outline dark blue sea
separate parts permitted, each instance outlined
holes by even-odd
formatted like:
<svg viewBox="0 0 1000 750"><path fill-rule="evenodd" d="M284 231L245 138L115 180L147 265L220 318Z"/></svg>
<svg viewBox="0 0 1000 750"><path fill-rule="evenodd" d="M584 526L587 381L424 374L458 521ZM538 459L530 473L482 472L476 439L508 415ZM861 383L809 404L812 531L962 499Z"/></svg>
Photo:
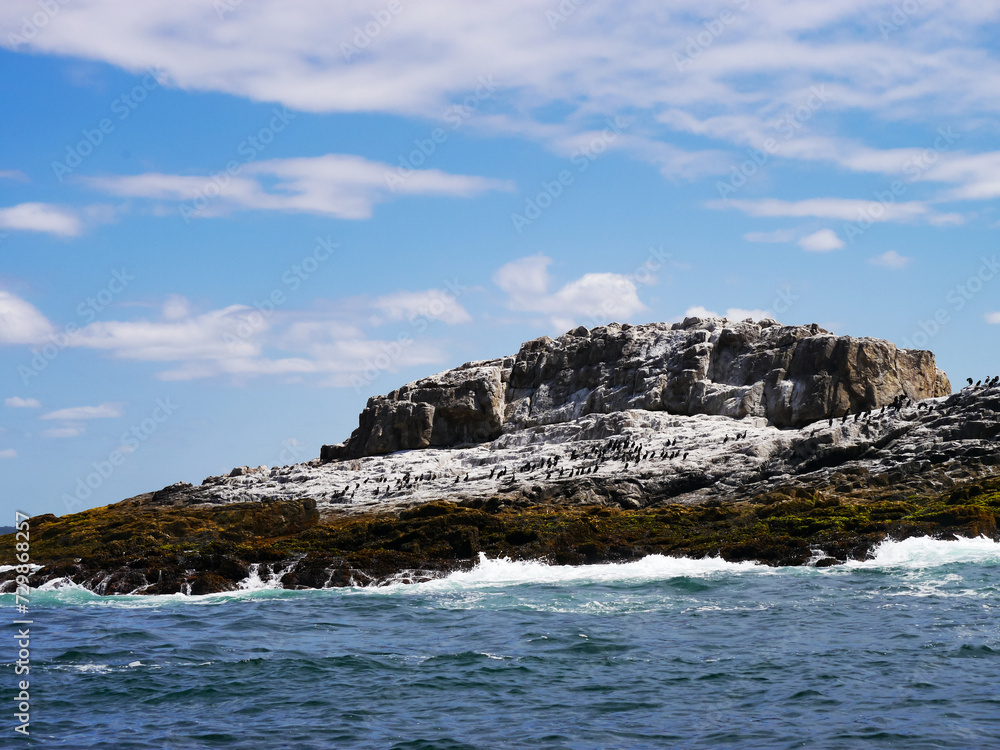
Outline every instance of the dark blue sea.
<svg viewBox="0 0 1000 750"><path fill-rule="evenodd" d="M423 584L291 592L251 580L246 591L203 597L96 596L73 586L33 592L30 740L14 734L14 628L1 646L4 671L1 747L113 748L117 750L403 748L414 750L477 748L1000 748L1000 545L984 539L948 542L914 539L881 547L875 560L831 568L769 568L758 565L652 557L633 564L566 567L484 560L474 571ZM3 595L0 602L13 620L13 596Z"/></svg>

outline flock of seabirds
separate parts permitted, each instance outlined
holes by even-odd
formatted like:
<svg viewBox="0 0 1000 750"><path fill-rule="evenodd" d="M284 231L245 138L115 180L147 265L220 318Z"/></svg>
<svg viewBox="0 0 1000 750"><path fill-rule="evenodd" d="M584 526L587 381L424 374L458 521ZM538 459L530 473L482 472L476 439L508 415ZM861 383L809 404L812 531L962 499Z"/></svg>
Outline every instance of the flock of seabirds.
<svg viewBox="0 0 1000 750"><path fill-rule="evenodd" d="M495 480L500 488L514 486L519 476L523 479L532 478L550 480L572 478L596 473L607 464L618 462L622 463L621 472L633 471L654 461L687 460L691 452L677 447L681 438L669 441L660 449L649 449L628 437L607 438L603 443L584 449L571 451L567 462L563 463L561 456L554 456L511 466L494 466L487 475L470 478L470 473L455 476L453 484L482 480ZM412 491L425 482L447 478L442 474L429 471L414 475L409 471L399 474L394 473L350 483L332 494L333 502L351 503L357 492L367 485L373 485L371 494L374 498ZM872 408L853 413L854 423L883 417L887 413L900 412L916 403L906 395L897 395L891 404L883 406L876 415ZM967 377L969 388L974 389L1000 386L1000 375L975 382ZM723 437L722 446L732 442L734 446L747 438L749 430ZM849 409L838 417L828 417L828 426L832 428L837 420L844 425L852 415ZM935 411L935 405L917 401L917 410Z"/></svg>

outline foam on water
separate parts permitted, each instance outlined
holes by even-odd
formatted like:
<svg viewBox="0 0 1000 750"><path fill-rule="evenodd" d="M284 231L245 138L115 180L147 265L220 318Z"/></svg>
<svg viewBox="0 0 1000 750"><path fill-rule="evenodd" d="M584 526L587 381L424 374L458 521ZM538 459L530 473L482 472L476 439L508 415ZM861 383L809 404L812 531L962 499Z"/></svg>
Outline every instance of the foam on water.
<svg viewBox="0 0 1000 750"><path fill-rule="evenodd" d="M733 563L714 556L700 559L654 555L629 563L568 566L552 565L538 561L513 561L505 558L489 559L480 553L479 563L472 570L453 573L443 578L419 583L406 583L398 581L364 590L378 592L451 590L458 588L487 588L535 584L549 585L603 583L639 583L677 578L702 578L725 575L767 575L785 571L799 571L822 575L862 569L879 569L890 568L918 571L961 563L985 564L1000 563L1000 543L985 537L962 538L952 541L939 540L928 537L915 537L900 541L884 541L874 549L874 559L848 561L845 565L819 569L798 566L791 568L776 568L750 561Z"/></svg>
<svg viewBox="0 0 1000 750"><path fill-rule="evenodd" d="M23 565L0 565L0 573L5 573L20 567L23 567ZM32 572L42 569L45 566L34 564L30 564L29 562L28 567Z"/></svg>
<svg viewBox="0 0 1000 750"><path fill-rule="evenodd" d="M419 583L406 583L394 581L385 585L364 589L374 593L449 591L459 589L493 588L526 585L548 585L608 583L638 583L684 577L705 577L723 574L739 574L751 572L766 573L776 571L754 562L731 563L718 558L693 559L651 555L635 562L569 566L565 565L552 565L538 561L514 561L505 558L490 559L481 553L478 564L472 570L456 572L442 578Z"/></svg>
<svg viewBox="0 0 1000 750"><path fill-rule="evenodd" d="M570 586L596 584L638 584L684 578L697 579L722 578L731 576L795 574L806 575L848 575L856 572L886 570L920 576L935 568L965 564L991 565L1000 563L1000 543L984 537L947 541L915 536L903 541L886 541L875 547L873 559L849 561L844 565L825 568L802 567L776 568L750 561L734 563L716 557L699 559L653 555L634 562L571 566L553 565L538 561L514 561L506 558L490 559L482 555L474 568L427 581L408 584L405 574L383 585L321 590L284 590L279 581L288 570L275 572L262 579L256 566L251 567L250 575L233 591L197 596L185 594L159 595L132 594L109 596L98 595L66 579L52 580L34 591L33 601L38 604L108 606L134 608L157 607L184 602L211 605L233 600L348 594L428 594L528 586ZM14 594L0 594L0 605L13 600ZM934 576L937 584L946 582L943 577Z"/></svg>
<svg viewBox="0 0 1000 750"><path fill-rule="evenodd" d="M914 537L901 541L886 541L875 547L873 559L861 561L849 561L844 567L851 569L866 568L901 568L915 570L920 570L962 563L972 563L981 564L1000 563L1000 543L986 537L966 538L959 538L953 541L938 540L928 537Z"/></svg>

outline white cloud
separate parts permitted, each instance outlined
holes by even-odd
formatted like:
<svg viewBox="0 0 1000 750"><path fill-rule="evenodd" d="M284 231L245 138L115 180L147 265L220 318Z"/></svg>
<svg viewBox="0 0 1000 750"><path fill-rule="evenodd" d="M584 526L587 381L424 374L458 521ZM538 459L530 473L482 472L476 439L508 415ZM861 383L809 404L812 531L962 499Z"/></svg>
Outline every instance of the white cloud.
<svg viewBox="0 0 1000 750"><path fill-rule="evenodd" d="M717 318L722 317L717 312L709 310L703 306L691 306L685 312L684 317L711 318Z"/></svg>
<svg viewBox="0 0 1000 750"><path fill-rule="evenodd" d="M818 198L798 201L788 201L776 199L743 200L737 199L711 201L706 204L709 208L722 209L733 208L755 217L805 217L854 221L864 218L873 222L895 221L910 222L920 219L930 220L937 216L931 207L921 201L900 202L887 204L866 200L835 198ZM954 213L942 216L955 220Z"/></svg>
<svg viewBox="0 0 1000 750"><path fill-rule="evenodd" d="M69 348L101 350L120 360L169 363L157 376L164 380L186 380L224 376L240 379L256 376L293 377L312 376L327 385L352 385L351 377L372 370L394 372L409 366L436 364L446 361L448 354L424 327L414 326L414 320L437 321L449 326L469 322L473 319L450 291L438 290L401 291L374 298L364 296L323 303L323 309L310 311L281 309L264 312L241 304L204 312L196 311L186 298L172 294L163 304L158 319L100 320L78 329L64 344ZM44 415L45 419L71 421L121 415L121 404L109 404L60 410ZM23 314L18 319L23 324L3 326L5 318L0 313L0 339L10 343L31 344L38 338L24 333ZM396 324L388 336L372 335L366 328ZM21 311L26 302L10 295L17 304L7 305ZM409 339L402 345L398 335L405 332ZM51 328L35 325L36 330L48 333ZM32 307L37 321L45 318ZM0 295L0 312L5 298Z"/></svg>
<svg viewBox="0 0 1000 750"><path fill-rule="evenodd" d="M511 181L445 173L435 169L411 170L401 178L394 166L350 155L328 154L317 157L265 160L244 165L240 173L231 177L222 186L210 176L188 176L154 173L86 178L84 182L90 187L116 195L182 203L186 215L215 216L235 210L259 210L327 215L345 219L365 219L370 217L374 204L387 200L394 194L469 197L495 190L514 190Z"/></svg>
<svg viewBox="0 0 1000 750"><path fill-rule="evenodd" d="M990 312L985 315L986 322L990 324L1000 324L1000 312Z"/></svg>
<svg viewBox="0 0 1000 750"><path fill-rule="evenodd" d="M874 265L893 270L901 270L907 267L913 259L902 255L893 250L891 250L872 258L868 261Z"/></svg>
<svg viewBox="0 0 1000 750"><path fill-rule="evenodd" d="M83 230L83 223L74 212L54 205L31 202L0 209L0 229L40 232L66 237L72 237L81 234Z"/></svg>
<svg viewBox="0 0 1000 750"><path fill-rule="evenodd" d="M44 414L40 419L49 420L75 421L100 418L116 418L122 416L122 403L103 403L97 406L86 406L66 408Z"/></svg>
<svg viewBox="0 0 1000 750"><path fill-rule="evenodd" d="M54 331L52 325L40 311L28 302L12 293L0 290L0 344L30 344L39 342L43 340Z"/></svg>
<svg viewBox="0 0 1000 750"><path fill-rule="evenodd" d="M773 313L768 310L756 309L728 308L725 316L731 320L741 321L749 318L758 321L767 318L773 318Z"/></svg>
<svg viewBox="0 0 1000 750"><path fill-rule="evenodd" d="M553 260L545 256L537 255L519 259L504 265L493 274L494 283L507 294L507 307L519 311L545 314L556 328L567 329L582 322L589 325L626 319L646 308L639 298L635 284L626 276L613 273L588 273L552 292L548 291L551 281L547 269Z"/></svg>
<svg viewBox="0 0 1000 750"><path fill-rule="evenodd" d="M532 300L546 294L549 283L548 267L552 262L551 258L541 255L536 255L519 259L506 264L495 271L492 278L494 282L498 287L509 295L511 303L515 305L530 304Z"/></svg>
<svg viewBox="0 0 1000 750"><path fill-rule="evenodd" d="M703 306L691 306L685 312L684 317L713 318L720 318L724 317L732 321L742 321L749 318L758 321L767 318L773 318L773 313L768 310L756 309L728 308L723 315L708 309Z"/></svg>
<svg viewBox="0 0 1000 750"><path fill-rule="evenodd" d="M758 243L785 243L793 241L796 237L798 233L793 230L776 230L771 232L750 232L743 235L743 239L749 242Z"/></svg>
<svg viewBox="0 0 1000 750"><path fill-rule="evenodd" d="M165 305L166 320L97 321L80 329L71 340L70 346L108 350L118 358L145 361L166 361L190 359L222 359L257 356L261 351L256 339L272 327L274 318L266 316L246 305L235 305L201 314L178 318L168 317L178 312L181 303L174 297Z"/></svg>
<svg viewBox="0 0 1000 750"><path fill-rule="evenodd" d="M952 200L989 200L1000 197L1000 151L972 154L961 152L945 153L935 158L930 163L926 160L920 164L926 164L926 168L919 176L921 180L947 182L960 185L945 194L942 198Z"/></svg>
<svg viewBox="0 0 1000 750"><path fill-rule="evenodd" d="M472 120L484 128L543 141L556 151L616 112L634 112L642 124L618 144L675 178L710 168L727 174L734 159L714 160L715 148L689 154L672 142L675 131L694 132L745 157L744 148L780 131L780 122L803 108L822 114L798 125L792 138L781 140L776 159L825 160L854 171L901 173L912 153L936 146L936 135L902 148L875 150L835 132L860 116L883 122L936 123L931 113L947 112L958 122L991 122L1000 108L995 92L1000 66L989 36L981 32L1000 18L1000 5L979 0L958 0L943 4L923 3L889 34L879 34L879 24L894 13L894 5L863 0L773 0L750 4L697 0L566 3L567 15L552 0L436 1L432 9L404 3L392 14L383 0L332 4L321 0L265 0L235 4L145 0L138 11L113 0L79 0L59 6L58 17L30 39L19 37L25 20L38 11L37 0L7 0L0 5L0 44L22 51L102 61L136 73L151 65L163 70L170 85L188 91L216 91L311 112L371 112L425 116L447 124L448 108L469 96L490 101ZM362 47L351 47L358 30L388 12L387 20ZM1000 188L981 180L958 186L981 198ZM721 31L689 55L690 39L702 39L713 22ZM552 104L566 113L553 125ZM720 22L722 12L732 13L732 23Z"/></svg>
<svg viewBox="0 0 1000 750"><path fill-rule="evenodd" d="M809 252L826 252L838 249L844 247L844 243L837 235L835 231L827 228L821 230L802 238L798 242L799 246Z"/></svg>
<svg viewBox="0 0 1000 750"><path fill-rule="evenodd" d="M192 312L190 303L184 296L177 294L171 294L165 302L162 308L162 315L165 320L170 321L180 320L191 315Z"/></svg>
<svg viewBox="0 0 1000 750"><path fill-rule="evenodd" d="M381 315L377 317L379 323L386 321L393 322L421 317L440 321L450 325L472 322L472 317L452 295L442 290L430 290L419 292L398 292L376 298L371 304Z"/></svg>
<svg viewBox="0 0 1000 750"><path fill-rule="evenodd" d="M0 449L0 459L14 459L18 457L18 452L14 449Z"/></svg>
<svg viewBox="0 0 1000 750"><path fill-rule="evenodd" d="M43 437L60 439L77 437L85 433L85 428L81 426L66 426L62 427L44 430L40 433Z"/></svg>
<svg viewBox="0 0 1000 750"><path fill-rule="evenodd" d="M9 179L17 181L26 182L28 181L27 176L19 170L0 170L0 179Z"/></svg>
<svg viewBox="0 0 1000 750"><path fill-rule="evenodd" d="M41 403L37 399L31 398L13 397L5 398L4 404L6 407L19 408L37 408L41 407Z"/></svg>

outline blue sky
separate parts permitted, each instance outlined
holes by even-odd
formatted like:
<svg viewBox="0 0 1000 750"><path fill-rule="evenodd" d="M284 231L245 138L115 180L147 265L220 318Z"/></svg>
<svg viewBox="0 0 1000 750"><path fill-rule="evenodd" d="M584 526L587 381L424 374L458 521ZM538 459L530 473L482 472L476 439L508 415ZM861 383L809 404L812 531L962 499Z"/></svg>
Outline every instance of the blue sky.
<svg viewBox="0 0 1000 750"><path fill-rule="evenodd" d="M6 0L0 8L0 418L0 525L17 510L63 514L250 464L280 465L317 456L321 444L346 439L368 396L466 361L512 353L522 341L585 324L679 320L691 313L777 319L934 351L954 384L1000 372L1000 267L996 260L1000 189L998 5L991 3L757 1L634 3L516 0L500 2L298 2L66 0Z"/></svg>

